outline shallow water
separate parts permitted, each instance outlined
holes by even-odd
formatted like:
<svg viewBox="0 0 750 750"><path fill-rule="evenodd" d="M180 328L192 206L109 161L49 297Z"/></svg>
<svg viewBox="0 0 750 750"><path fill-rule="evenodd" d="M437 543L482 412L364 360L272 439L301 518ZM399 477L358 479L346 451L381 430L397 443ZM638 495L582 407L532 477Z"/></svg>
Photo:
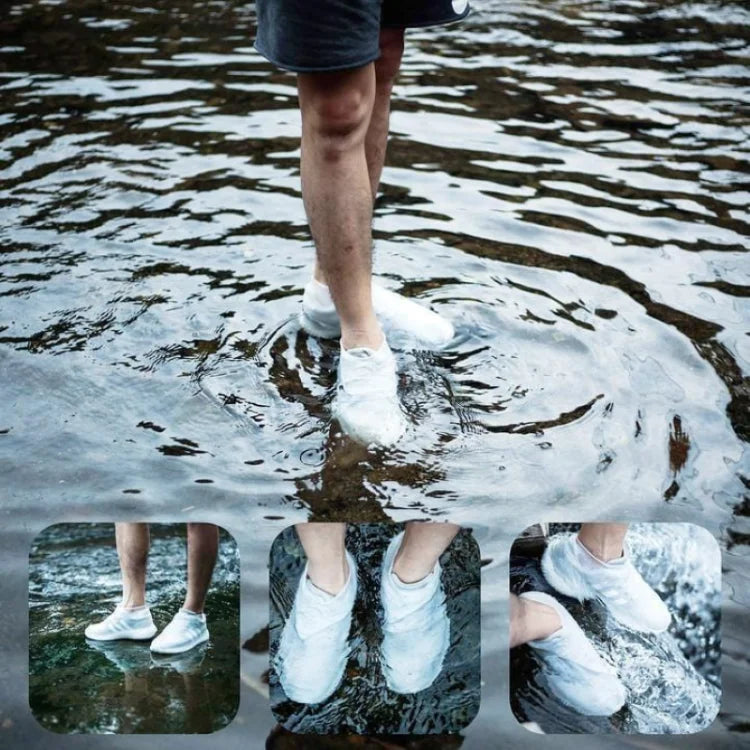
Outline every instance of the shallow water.
<svg viewBox="0 0 750 750"><path fill-rule="evenodd" d="M270 675L271 703L275 715L284 728L303 734L340 734L346 732L365 734L416 734L457 732L469 724L478 710L480 698L480 561L477 547L468 530L461 531L441 557L441 576L449 621L450 645L438 676L429 688L412 695L400 695L390 691L385 684L380 647L382 640L382 608L380 596L380 574L383 556L390 540L400 529L390 524L363 524L349 527L346 545L358 565L358 591L353 616L353 628L349 642L351 650L342 684L322 705L307 706L288 700L275 669ZM277 538L272 549L270 569L271 586L270 651L273 658L277 652L283 628L294 603L294 597L306 560L297 536L291 528Z"/></svg>
<svg viewBox="0 0 750 750"><path fill-rule="evenodd" d="M398 449L372 454L337 436L327 417L337 349L300 334L295 320L312 256L299 194L298 126L293 77L275 70L253 52L253 5L231 2L94 3L88 0L40 0L8 6L0 50L0 296L0 459L7 467L3 555L13 576L0 585L23 596L25 547L44 524L65 519L192 518L221 522L237 537L245 568L243 634L249 636L267 625L266 553L274 536L289 523L306 519L382 520L444 515L474 528L486 560L483 579L483 708L465 735L468 746L498 736L531 742L506 708L507 555L512 538L531 522L592 518L695 521L721 538L725 572L724 703L712 736L721 743L750 725L741 685L747 679L748 509L742 475L748 475L748 268L747 9L725 2L485 2L459 27L410 32L402 75L395 93L391 144L375 221L376 269L386 284L433 305L456 322L459 338L440 354L397 350L411 433ZM267 657L259 653L245 655L246 699L226 742L240 742L244 726L272 727L262 679ZM38 736L20 702L8 709L16 737ZM23 670L26 657L17 649L6 668ZM24 623L5 614L20 640Z"/></svg>
<svg viewBox="0 0 750 750"><path fill-rule="evenodd" d="M539 562L544 546L543 538L528 536L514 543L510 564L512 589L517 593L534 590L547 592L565 603L605 661L614 666L627 694L625 706L612 716L599 718L581 716L557 700L547 687L541 662L529 648L518 648L511 653L511 706L519 720L533 722L546 733L573 732L623 732L643 734L685 734L697 732L710 725L718 712L721 693L720 648L721 563L719 549L711 535L700 527L690 524L634 524L628 530L627 541L635 567L666 604L672 617L668 631L660 634L638 633L619 625L597 603L587 602L583 604L559 595L545 580ZM550 534L566 531L553 523Z"/></svg>
<svg viewBox="0 0 750 750"><path fill-rule="evenodd" d="M234 718L239 702L239 561L235 541L225 534L221 536L218 558L206 602L210 641L183 654L171 656L151 655L147 643L90 641L83 636L85 627L106 617L121 599L122 587L112 524L60 524L47 529L35 539L30 555L29 614L29 703L36 719L47 729L61 733L209 733L223 728ZM152 525L147 584L147 596L156 626L161 630L184 602L186 562L185 525Z"/></svg>

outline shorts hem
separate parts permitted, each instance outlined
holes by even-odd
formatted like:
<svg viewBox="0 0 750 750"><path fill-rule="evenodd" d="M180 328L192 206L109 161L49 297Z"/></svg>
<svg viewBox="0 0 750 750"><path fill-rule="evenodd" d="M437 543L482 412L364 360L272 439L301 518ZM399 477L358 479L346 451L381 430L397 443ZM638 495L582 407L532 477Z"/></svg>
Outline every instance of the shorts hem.
<svg viewBox="0 0 750 750"><path fill-rule="evenodd" d="M338 63L334 65L322 66L304 66L287 63L273 57L263 50L256 42L254 47L258 53L271 63L279 68L290 72L299 73L314 73L335 72L347 70L353 70L367 65L373 62L379 58L380 52L368 56L361 61L342 63Z"/></svg>
<svg viewBox="0 0 750 750"><path fill-rule="evenodd" d="M453 16L440 20L435 20L405 24L381 24L381 28L426 28L436 26L443 26L458 22L463 20L471 14L471 7L468 7L460 16Z"/></svg>

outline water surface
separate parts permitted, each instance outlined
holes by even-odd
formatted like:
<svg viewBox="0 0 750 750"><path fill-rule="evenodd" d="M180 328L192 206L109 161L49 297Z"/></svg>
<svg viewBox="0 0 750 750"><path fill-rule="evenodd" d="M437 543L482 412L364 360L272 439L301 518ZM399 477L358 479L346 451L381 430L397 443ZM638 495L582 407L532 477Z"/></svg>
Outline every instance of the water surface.
<svg viewBox="0 0 750 750"><path fill-rule="evenodd" d="M730 744L746 731L748 564L748 319L748 12L739 2L487 0L460 26L412 31L395 93L391 143L375 220L376 270L386 285L429 304L455 321L459 336L446 351L426 354L395 341L411 434L394 450L369 453L339 436L328 415L337 353L335 343L311 340L295 322L313 254L299 194L299 121L293 76L274 69L252 50L254 6L241 2L33 0L10 3L2 22L0 146L0 448L4 471L6 596L23 597L25 549L36 532L51 521L126 518L215 520L236 535L245 569L242 633L249 637L268 625L266 563L271 540L286 524L307 519L372 520L449 517L474 529L483 554L483 707L464 737L469 748L496 738L534 742L514 721L506 701L507 556L512 539L530 523L571 519L689 520L704 525L721 540L725 568L724 701L710 740ZM263 734L272 727L264 682L266 654L248 652L244 658L245 700L225 742L238 745L250 725ZM6 703L14 739L44 744L18 696ZM26 657L18 644L2 669L23 670ZM24 622L5 613L15 644L24 642Z"/></svg>

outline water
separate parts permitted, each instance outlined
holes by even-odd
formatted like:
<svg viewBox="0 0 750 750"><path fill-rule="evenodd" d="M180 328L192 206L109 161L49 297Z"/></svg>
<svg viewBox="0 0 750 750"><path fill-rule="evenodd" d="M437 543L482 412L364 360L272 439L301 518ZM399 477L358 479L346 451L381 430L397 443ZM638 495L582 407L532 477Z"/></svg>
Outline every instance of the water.
<svg viewBox="0 0 750 750"><path fill-rule="evenodd" d="M35 540L30 554L29 615L29 703L36 719L47 729L61 733L206 733L220 730L232 721L239 704L238 636L239 626L239 563L235 541L225 534L221 536L218 558L206 602L211 638L210 642L177 656L152 656L147 643L88 641L82 633L88 624L104 619L121 599L122 586L112 524L61 524L47 528ZM163 629L184 601L186 574L186 542L184 525L152 525L148 569L147 596L157 628Z"/></svg>
<svg viewBox="0 0 750 750"><path fill-rule="evenodd" d="M480 701L480 561L477 547L467 530L460 531L440 560L447 612L450 623L450 645L440 673L429 688L413 695L399 695L390 691L385 684L380 647L382 640L382 606L380 598L380 574L383 556L390 540L400 529L390 524L362 524L348 527L346 546L358 563L358 592L353 617L354 628L350 639L351 651L342 683L329 700L318 706L306 706L288 700L275 672L270 673L272 711L284 728L300 733L337 734L354 731L360 734L451 733L463 729L475 717ZM293 606L295 593L306 562L302 548L291 527L275 540L271 555L271 655L277 653L283 627Z"/></svg>
<svg viewBox="0 0 750 750"><path fill-rule="evenodd" d="M23 560L32 535L53 520L214 520L238 539L244 571L242 632L247 638L268 625L266 563L271 540L286 524L307 519L372 521L445 516L474 528L483 556L483 703L463 745L504 739L534 743L506 708L507 556L512 539L531 522L582 519L682 520L703 524L722 541L724 580L723 711L702 743L738 744L750 722L746 705L749 510L742 477L748 475L748 269L747 10L737 2L486 2L460 27L411 32L395 100L388 160L375 220L376 268L387 285L431 304L455 321L460 337L439 355L397 350L412 433L396 450L369 453L336 435L328 420L336 346L303 336L295 322L312 255L298 189L298 117L293 77L273 69L252 51L253 5L234 2L91 3L38 1L10 4L2 23L0 147L0 296L0 441L4 471L3 592L21 602L26 584ZM273 728L263 681L267 655L247 652L243 661L244 698L237 722L223 733L225 743L239 745L249 725L261 735ZM44 743L18 692L5 705L13 741ZM2 659L9 675L23 674L26 658L19 644ZM1 615L16 644L24 643L24 618Z"/></svg>
<svg viewBox="0 0 750 750"><path fill-rule="evenodd" d="M614 666L628 693L625 707L611 717L585 717L569 709L551 696L541 672L541 664L530 649L516 649L511 655L511 701L514 713L522 721L533 722L546 733L571 732L626 732L642 734L686 734L698 732L711 724L718 712L721 694L720 647L721 560L718 545L706 530L691 524L633 524L627 532L628 545L636 568L667 605L672 615L669 631L659 634L638 633L618 625L598 604L589 602L582 605L574 600L562 598L604 658ZM511 559L511 586L516 593L526 590L546 591L559 599L560 595L546 584L539 562L545 544L540 537L526 537L514 543ZM556 523L549 532L565 532Z"/></svg>

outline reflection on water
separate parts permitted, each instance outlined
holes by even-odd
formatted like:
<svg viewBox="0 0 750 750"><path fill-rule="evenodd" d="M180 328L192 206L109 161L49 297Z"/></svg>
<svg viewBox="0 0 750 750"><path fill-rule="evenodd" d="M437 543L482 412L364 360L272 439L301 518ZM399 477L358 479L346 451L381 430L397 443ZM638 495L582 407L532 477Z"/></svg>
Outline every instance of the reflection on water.
<svg viewBox="0 0 750 750"><path fill-rule="evenodd" d="M537 659L529 649L519 647L511 652L511 699L514 712L520 721L532 721L545 732L623 732L645 734L686 734L698 732L711 724L718 711L721 692L720 667L720 647L721 560L716 542L706 530L691 524L635 524L629 528L627 540L635 567L666 604L672 617L668 631L660 634L639 633L619 625L596 603L581 604L561 595L548 585L538 562L546 544L544 538L531 536L520 539L514 543L510 564L512 589L516 592L535 590L548 592L566 605L604 659L614 666L627 691L626 706L611 717L602 718L582 716L563 705L550 692ZM550 533L561 531L560 524L553 524Z"/></svg>
<svg viewBox="0 0 750 750"><path fill-rule="evenodd" d="M352 617L353 627L348 643L351 650L344 678L331 698L318 705L297 704L286 697L275 669L270 674L271 702L275 716L285 728L301 734L338 734L352 732L363 734L439 734L455 732L469 724L477 712L480 696L479 626L480 622L479 558L477 546L468 530L462 528L441 557L442 581L450 627L450 645L439 676L427 689L408 695L393 693L386 687L380 650L383 636L380 582L383 556L390 540L401 529L393 524L358 524L347 527L346 547L356 560L358 568L358 591ZM306 562L306 557L293 527L289 527L275 540L271 553L271 657L275 657L283 628L294 603L294 596Z"/></svg>
<svg viewBox="0 0 750 750"><path fill-rule="evenodd" d="M742 476L748 474L748 242L747 9L729 1L485 0L461 26L411 31L395 97L391 143L375 220L376 267L386 284L435 307L455 321L460 336L439 355L397 348L411 435L394 450L370 454L338 436L328 417L337 351L300 333L295 319L313 255L299 194L297 109L293 76L274 70L253 51L253 4L230 1L198 5L177 0L99 5L85 0L32 0L8 5L0 50L0 379L0 451L13 470L6 478L12 534L74 512L136 511L174 517L206 510L246 541L254 596L246 606L248 634L262 627L266 547L283 526L303 518L365 520L445 515L475 528L486 559L485 705L467 734L479 739L517 731L500 688L505 669L506 555L513 537L530 522L571 518L679 519L701 522L722 539L729 595L724 619L736 639L731 654L746 652L748 510ZM748 727L747 710L727 697L717 734ZM738 689L748 672L744 659L727 653L728 682ZM253 685L259 680L260 661L250 661Z"/></svg>
<svg viewBox="0 0 750 750"><path fill-rule="evenodd" d="M83 638L85 626L106 616L120 599L121 587L112 524L63 524L48 528L36 539L30 556L29 647L29 703L35 717L46 728L59 733L210 733L227 725L236 714L239 698L238 639L239 573L236 543L222 531L218 561L206 603L210 641L184 653L166 656L151 654L148 642L122 641L94 641ZM181 605L185 584L185 540L184 527L152 525L147 595L156 626L161 630Z"/></svg>

